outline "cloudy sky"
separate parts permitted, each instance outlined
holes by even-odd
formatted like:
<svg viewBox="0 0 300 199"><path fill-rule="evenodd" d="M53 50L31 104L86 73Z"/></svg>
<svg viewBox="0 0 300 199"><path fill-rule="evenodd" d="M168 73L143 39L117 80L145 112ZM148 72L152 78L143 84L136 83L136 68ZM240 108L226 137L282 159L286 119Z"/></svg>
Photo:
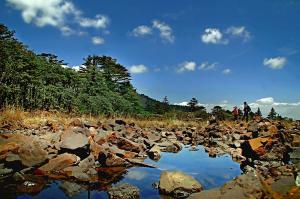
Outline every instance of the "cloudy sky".
<svg viewBox="0 0 300 199"><path fill-rule="evenodd" d="M83 58L90 54L109 55L115 58L122 64L127 67L132 74L133 84L139 92L160 100L166 95L171 102L184 104L193 97L197 98L201 104L207 106L208 110L214 105L220 105L231 109L233 105L241 105L245 100L249 103L254 111L260 106L265 115L273 105L277 112L285 116L300 119L300 22L300 1L294 0L251 0L242 2L237 0L226 1L209 0L205 1L191 0L148 0L125 0L119 1L113 0L3 0L0 3L0 22L6 25L11 29L16 30L16 36L37 53L45 52L54 53L67 62L70 67L75 67L83 63Z"/></svg>

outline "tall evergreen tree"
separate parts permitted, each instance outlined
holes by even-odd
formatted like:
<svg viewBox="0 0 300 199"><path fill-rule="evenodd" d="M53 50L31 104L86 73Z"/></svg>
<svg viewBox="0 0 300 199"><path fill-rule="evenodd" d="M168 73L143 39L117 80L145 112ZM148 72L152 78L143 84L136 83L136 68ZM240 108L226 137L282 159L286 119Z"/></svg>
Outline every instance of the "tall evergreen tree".
<svg viewBox="0 0 300 199"><path fill-rule="evenodd" d="M192 98L188 103L187 105L191 108L190 109L192 112L196 110L196 108L198 105L198 100L196 98Z"/></svg>
<svg viewBox="0 0 300 199"><path fill-rule="evenodd" d="M274 108L272 107L269 113L267 118L272 120L276 119L277 114Z"/></svg>
<svg viewBox="0 0 300 199"><path fill-rule="evenodd" d="M260 109L259 106L255 114L256 116L260 116L261 118L262 114Z"/></svg>

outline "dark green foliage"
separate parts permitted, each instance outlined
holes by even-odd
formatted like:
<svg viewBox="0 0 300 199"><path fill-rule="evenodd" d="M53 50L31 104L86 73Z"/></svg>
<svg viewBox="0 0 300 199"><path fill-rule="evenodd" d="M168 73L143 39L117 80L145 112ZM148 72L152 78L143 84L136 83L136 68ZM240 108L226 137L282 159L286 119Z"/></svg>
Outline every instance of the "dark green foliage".
<svg viewBox="0 0 300 199"><path fill-rule="evenodd" d="M105 56L88 56L85 60L84 67L78 72L72 69L63 67L65 64L63 60L59 60L56 55L44 53L38 55L31 51L14 37L14 32L9 29L0 23L0 108L8 105L17 106L30 110L35 109L42 109L47 110L54 109L69 112L75 112L97 114L136 114L141 112L140 100L138 95L130 82L130 75L125 67L119 64L115 59Z"/></svg>
<svg viewBox="0 0 300 199"><path fill-rule="evenodd" d="M256 113L255 114L256 116L260 116L261 118L262 114L260 108L258 108Z"/></svg>
<svg viewBox="0 0 300 199"><path fill-rule="evenodd" d="M190 109L192 112L196 110L196 108L198 105L198 100L196 98L192 98L188 103L188 105L190 108Z"/></svg>
<svg viewBox="0 0 300 199"><path fill-rule="evenodd" d="M226 116L227 115L228 115L224 109L220 106L214 106L212 110L212 115L213 115L215 116L217 120L224 120Z"/></svg>
<svg viewBox="0 0 300 199"><path fill-rule="evenodd" d="M269 114L268 114L267 118L272 120L276 119L277 115L277 114L274 108L272 107Z"/></svg>

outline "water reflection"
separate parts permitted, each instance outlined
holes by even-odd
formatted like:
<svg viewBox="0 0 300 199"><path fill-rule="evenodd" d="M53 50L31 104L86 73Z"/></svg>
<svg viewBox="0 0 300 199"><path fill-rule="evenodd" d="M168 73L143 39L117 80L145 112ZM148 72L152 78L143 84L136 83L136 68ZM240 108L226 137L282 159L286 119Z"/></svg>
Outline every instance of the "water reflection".
<svg viewBox="0 0 300 199"><path fill-rule="evenodd" d="M146 158L145 162L157 165L157 168L152 168L136 167L128 169L121 167L117 167L106 169L102 168L98 169L99 181L95 183L85 183L85 184L68 181L48 181L47 185L42 187L42 191L28 193L24 194L25 190L19 189L20 184L14 184L14 182L6 180L3 184L0 194L7 198L30 199L67 199L71 198L75 199L92 198L108 198L107 192L106 192L109 187L118 185L125 182L136 186L140 189L140 194L141 198L161 198L158 192L158 190L153 187L153 183L158 182L160 175L163 170L179 170L192 176L196 179L203 185L204 189L211 189L222 185L226 182L241 174L240 165L237 163L232 161L229 155L213 158L209 157L202 146L198 146L199 151L191 151L187 148L183 148L183 150L178 153L162 153L162 157L157 163Z"/></svg>

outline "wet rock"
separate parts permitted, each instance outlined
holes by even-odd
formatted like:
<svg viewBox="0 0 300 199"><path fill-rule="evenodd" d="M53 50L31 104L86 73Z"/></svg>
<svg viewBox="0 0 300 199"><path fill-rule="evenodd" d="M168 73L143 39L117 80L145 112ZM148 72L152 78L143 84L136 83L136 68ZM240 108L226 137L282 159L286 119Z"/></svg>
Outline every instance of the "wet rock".
<svg viewBox="0 0 300 199"><path fill-rule="evenodd" d="M206 190L196 193L191 194L188 198L189 199L217 199L221 198L221 192L219 188L215 188L215 189Z"/></svg>
<svg viewBox="0 0 300 199"><path fill-rule="evenodd" d="M41 191L42 191L46 184L46 180L43 177L31 175L24 175L24 181L20 184L17 187L17 191L23 193L27 193L31 194L40 192Z"/></svg>
<svg viewBox="0 0 300 199"><path fill-rule="evenodd" d="M172 142L166 141L162 143L157 143L158 146L161 147L161 151L166 152L170 152L175 153L179 152L182 148L181 144L178 142Z"/></svg>
<svg viewBox="0 0 300 199"><path fill-rule="evenodd" d="M161 158L161 151L159 146L155 145L148 151L148 153L149 157L154 160L157 161Z"/></svg>
<svg viewBox="0 0 300 199"><path fill-rule="evenodd" d="M13 169L2 167L0 165L0 177L3 176L10 174L14 173L13 172Z"/></svg>
<svg viewBox="0 0 300 199"><path fill-rule="evenodd" d="M161 193L171 195L173 195L173 197L176 190L181 190L190 193L199 192L203 189L200 183L194 179L194 178L181 172L175 171L173 172L163 171L160 177L159 185L159 189Z"/></svg>
<svg viewBox="0 0 300 199"><path fill-rule="evenodd" d="M85 134L80 133L76 133L70 130L70 131L63 133L61 139L62 142L60 147L66 149L74 150L76 149L85 147L88 143L88 139Z"/></svg>
<svg viewBox="0 0 300 199"><path fill-rule="evenodd" d="M52 159L46 164L38 168L37 173L48 174L58 172L65 168L66 168L75 164L81 160L76 155L72 154L65 153L63 154L62 154L53 159Z"/></svg>
<svg viewBox="0 0 300 199"><path fill-rule="evenodd" d="M59 185L59 187L62 191L63 190L66 195L71 198L77 196L83 189L79 184L72 182L65 181L63 182Z"/></svg>
<svg viewBox="0 0 300 199"><path fill-rule="evenodd" d="M139 199L140 197L139 189L136 187L132 185L125 183L118 186L114 187L113 187L108 190L108 195L110 199Z"/></svg>

